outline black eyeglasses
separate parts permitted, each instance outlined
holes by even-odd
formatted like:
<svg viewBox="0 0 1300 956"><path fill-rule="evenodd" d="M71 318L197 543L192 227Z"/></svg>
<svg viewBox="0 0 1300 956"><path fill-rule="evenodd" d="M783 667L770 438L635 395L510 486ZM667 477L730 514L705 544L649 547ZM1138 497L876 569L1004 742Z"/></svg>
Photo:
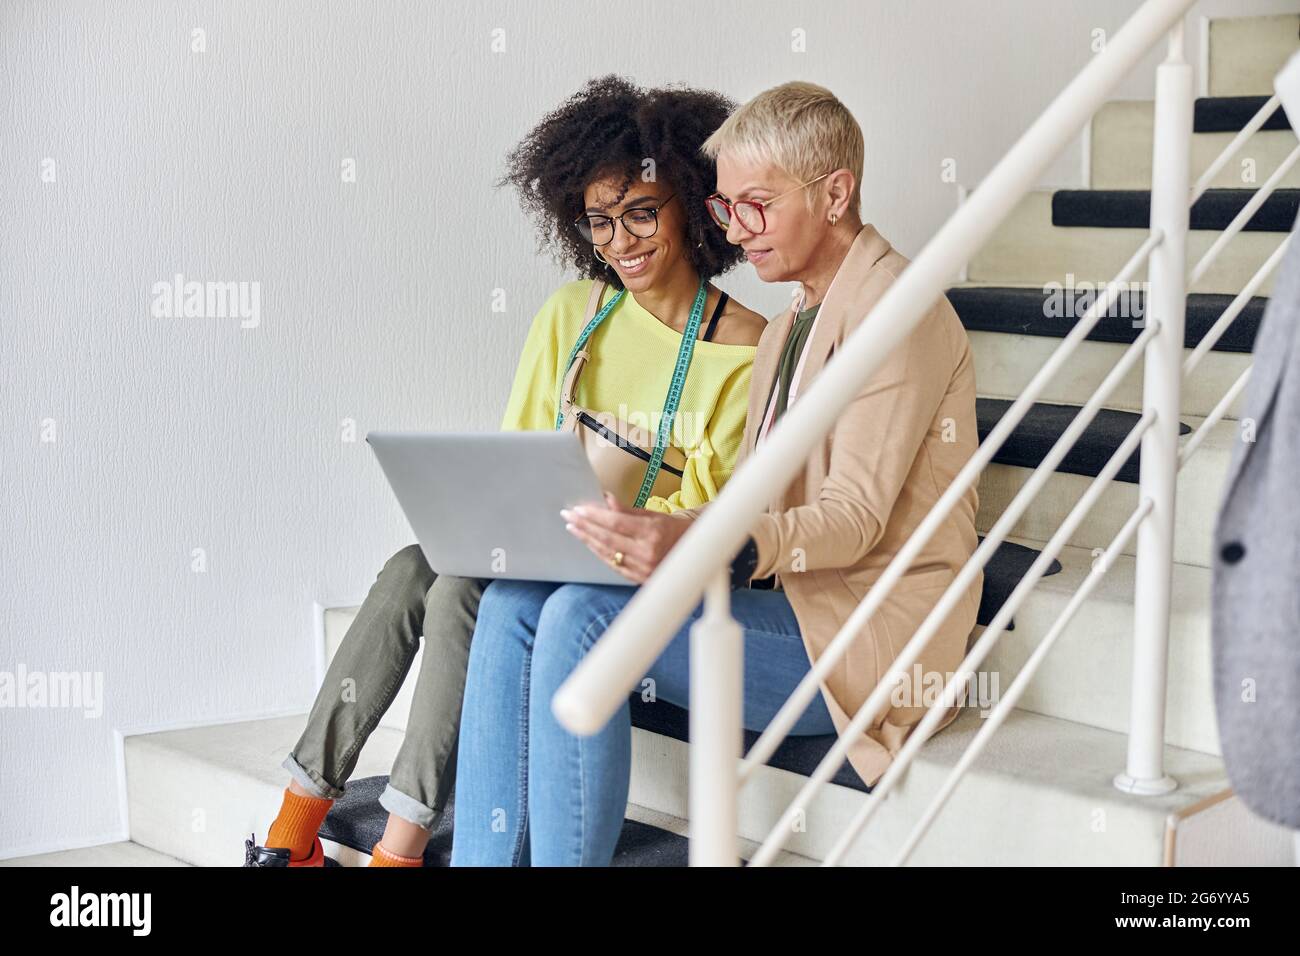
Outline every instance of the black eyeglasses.
<svg viewBox="0 0 1300 956"><path fill-rule="evenodd" d="M584 214L576 219L574 223L582 237L597 247L611 243L615 234L615 220L619 221L630 235L640 238L651 238L657 231L659 210L676 196L675 192L655 207L637 207L626 211L618 216Z"/></svg>

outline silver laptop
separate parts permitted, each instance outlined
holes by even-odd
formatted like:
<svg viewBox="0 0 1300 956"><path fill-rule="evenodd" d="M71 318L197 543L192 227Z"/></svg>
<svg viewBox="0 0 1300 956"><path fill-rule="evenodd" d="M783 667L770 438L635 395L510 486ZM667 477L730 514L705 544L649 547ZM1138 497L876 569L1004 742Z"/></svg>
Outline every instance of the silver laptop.
<svg viewBox="0 0 1300 956"><path fill-rule="evenodd" d="M603 504L602 490L576 435L568 432L518 431L466 434L372 431L366 436L430 566L437 572L466 577L628 585L632 584L567 531L559 510L581 503Z"/></svg>

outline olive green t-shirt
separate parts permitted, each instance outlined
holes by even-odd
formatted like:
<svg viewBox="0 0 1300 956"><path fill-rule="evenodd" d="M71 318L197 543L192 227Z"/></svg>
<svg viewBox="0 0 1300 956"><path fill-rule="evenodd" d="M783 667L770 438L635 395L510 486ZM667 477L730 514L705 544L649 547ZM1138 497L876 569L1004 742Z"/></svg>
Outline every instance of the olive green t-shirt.
<svg viewBox="0 0 1300 956"><path fill-rule="evenodd" d="M778 390L776 406L773 419L773 425L786 409L790 384L793 374L806 343L820 304L797 313L785 344L778 365L778 374L773 387Z"/></svg>

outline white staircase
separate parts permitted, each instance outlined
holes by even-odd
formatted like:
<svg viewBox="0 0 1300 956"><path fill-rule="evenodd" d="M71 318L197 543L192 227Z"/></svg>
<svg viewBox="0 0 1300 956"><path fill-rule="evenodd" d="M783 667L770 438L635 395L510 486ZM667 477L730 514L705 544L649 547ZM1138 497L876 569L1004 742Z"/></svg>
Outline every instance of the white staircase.
<svg viewBox="0 0 1300 956"><path fill-rule="evenodd" d="M1138 797L1117 791L1111 780L1125 766L1133 621L1133 558L1121 558L1059 640L1015 712L976 762L909 862L946 865L1031 864L1134 865L1291 864L1292 833L1254 817L1231 795L1219 751L1211 686L1209 608L1211 530L1237 424L1233 408L1179 478L1165 768L1180 786L1161 797ZM301 731L305 714L127 737L124 747L131 840L195 865L236 865L247 834L264 835L288 778L279 764ZM1032 192L967 269L966 285L1040 287L1072 272L1081 282L1111 279L1146 236L1146 230L1052 226L1049 191ZM1043 579L985 665L1006 688L1090 568L1094 548L1106 545L1137 504L1137 485L1116 480L1061 555L1062 572ZM1209 25L1208 88L1211 96L1269 95L1273 74L1299 45L1300 16L1215 20ZM848 858L849 863L887 864L982 722L971 709L928 743ZM1149 189L1152 145L1150 102L1108 104L1093 119L1089 167L1093 189ZM687 812L687 744L636 728L629 816L682 832ZM973 331L980 395L1015 397L1059 340L1008 332ZM863 792L830 784L821 790L788 843L782 862L794 865L823 859L861 804ZM740 793L740 838L761 841L806 780L798 773L767 767ZM1277 232L1244 232L1191 292L1236 293L1284 237ZM1015 529L1014 541L1039 549L1092 479L1058 472ZM1183 421L1195 428L1249 362L1249 355L1210 352L1184 394ZM1125 345L1089 341L1043 401L1082 405ZM361 755L356 777L387 773L401 739L418 661L399 697ZM1029 474L1028 468L994 464L980 482L979 530L986 532ZM1263 132L1250 149L1263 180L1296 143L1293 132ZM1232 134L1207 133L1194 136L1192 178L1205 168ZM324 616L327 654L334 652L355 609L333 609ZM1107 406L1128 411L1142 408L1139 372L1119 387ZM1189 235L1188 258L1195 261L1217 234L1202 230ZM365 855L341 846L326 847L345 865L364 865ZM1242 189L1233 163L1214 185ZM1300 167L1282 185L1300 185Z"/></svg>

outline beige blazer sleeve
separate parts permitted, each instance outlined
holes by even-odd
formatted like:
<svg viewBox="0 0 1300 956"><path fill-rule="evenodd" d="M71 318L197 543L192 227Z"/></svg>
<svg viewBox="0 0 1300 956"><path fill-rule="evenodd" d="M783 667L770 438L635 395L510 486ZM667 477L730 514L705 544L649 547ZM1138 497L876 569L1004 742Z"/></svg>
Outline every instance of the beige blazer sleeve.
<svg viewBox="0 0 1300 956"><path fill-rule="evenodd" d="M854 400L845 408L832 432L828 474L814 502L761 516L753 530L759 556L755 578L781 572L849 567L863 558L879 542L890 514L943 401L958 356L942 319L940 300L893 351ZM886 289L894 278L884 273ZM853 330L846 326L840 342ZM855 328L865 315L851 323Z"/></svg>

